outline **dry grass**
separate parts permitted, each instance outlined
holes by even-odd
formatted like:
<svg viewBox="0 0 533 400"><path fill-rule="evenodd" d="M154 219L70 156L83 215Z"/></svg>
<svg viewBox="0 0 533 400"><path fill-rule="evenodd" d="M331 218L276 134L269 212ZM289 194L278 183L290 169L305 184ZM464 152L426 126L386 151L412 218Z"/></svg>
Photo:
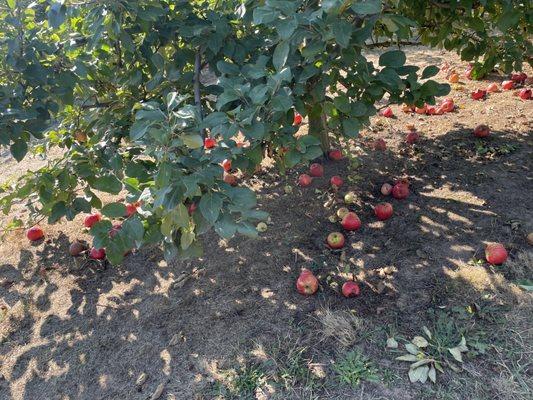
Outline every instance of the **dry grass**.
<svg viewBox="0 0 533 400"><path fill-rule="evenodd" d="M347 311L335 311L328 308L324 308L318 312L318 316L317 318L321 325L322 340L333 339L337 341L342 347L349 347L359 341L364 327L364 320Z"/></svg>
<svg viewBox="0 0 533 400"><path fill-rule="evenodd" d="M529 279L533 278L533 251L526 250L517 254L514 258L507 261L506 266L515 279Z"/></svg>

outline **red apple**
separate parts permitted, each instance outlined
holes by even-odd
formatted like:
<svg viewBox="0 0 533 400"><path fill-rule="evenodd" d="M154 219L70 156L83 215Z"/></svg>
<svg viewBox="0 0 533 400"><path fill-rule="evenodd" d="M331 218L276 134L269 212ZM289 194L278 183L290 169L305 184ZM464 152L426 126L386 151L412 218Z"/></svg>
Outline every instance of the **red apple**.
<svg viewBox="0 0 533 400"><path fill-rule="evenodd" d="M34 226L29 229L28 229L26 233L26 237L31 241L35 241L39 240L44 237L44 231L38 226Z"/></svg>
<svg viewBox="0 0 533 400"><path fill-rule="evenodd" d="M482 124L477 126L476 126L473 132L474 136L481 138L488 137L490 134L490 128L486 125Z"/></svg>
<svg viewBox="0 0 533 400"><path fill-rule="evenodd" d="M216 145L216 140L213 138L205 138L204 141L204 148L207 149L211 149L215 147Z"/></svg>
<svg viewBox="0 0 533 400"><path fill-rule="evenodd" d="M360 288L358 284L356 282L352 281L348 281L343 284L342 289L342 294L347 298L356 297L360 295Z"/></svg>
<svg viewBox="0 0 533 400"><path fill-rule="evenodd" d="M385 151L387 148L386 142L381 138L374 141L373 146L374 150L379 151Z"/></svg>
<svg viewBox="0 0 533 400"><path fill-rule="evenodd" d="M345 243L345 239L343 234L339 232L332 232L327 236L327 240L326 241L328 246L332 249L339 249L343 247Z"/></svg>
<svg viewBox="0 0 533 400"><path fill-rule="evenodd" d="M426 105L425 105L421 107L415 107L415 112L418 114L426 114Z"/></svg>
<svg viewBox="0 0 533 400"><path fill-rule="evenodd" d="M341 150L337 149L333 149L329 151L328 155L331 160L337 161L341 160L343 156Z"/></svg>
<svg viewBox="0 0 533 400"><path fill-rule="evenodd" d="M429 115L435 115L437 112L437 107L432 105L426 105L426 114Z"/></svg>
<svg viewBox="0 0 533 400"><path fill-rule="evenodd" d="M84 244L78 241L76 241L72 243L69 248L69 253L70 255L75 257L78 256L86 250L87 250L87 246Z"/></svg>
<svg viewBox="0 0 533 400"><path fill-rule="evenodd" d="M126 204L126 217L129 217L133 215L137 212L137 206L134 204Z"/></svg>
<svg viewBox="0 0 533 400"><path fill-rule="evenodd" d="M480 100L486 97L486 91L481 89L478 89L471 93L471 95L472 99L476 100Z"/></svg>
<svg viewBox="0 0 533 400"><path fill-rule="evenodd" d="M317 292L319 285L318 279L315 276L310 270L304 268L300 274L296 282L296 286L297 290L300 294L307 295L312 295Z"/></svg>
<svg viewBox="0 0 533 400"><path fill-rule="evenodd" d="M89 253L89 257L92 259L99 260L104 259L106 254L105 251L105 249L97 249L93 247L90 251Z"/></svg>
<svg viewBox="0 0 533 400"><path fill-rule="evenodd" d="M91 228L93 225L101 220L101 214L99 213L94 213L85 217L84 222L84 226L88 228Z"/></svg>
<svg viewBox="0 0 533 400"><path fill-rule="evenodd" d="M397 182L394 186L392 190L392 196L397 199L404 199L408 197L409 193L409 189L407 184L401 182Z"/></svg>
<svg viewBox="0 0 533 400"><path fill-rule="evenodd" d="M342 186L343 184L343 179L339 176L332 176L330 180L331 185L335 188L338 188Z"/></svg>
<svg viewBox="0 0 533 400"><path fill-rule="evenodd" d="M489 86L487 88L487 92L490 93L495 93L500 91L499 86L496 82L489 84Z"/></svg>
<svg viewBox="0 0 533 400"><path fill-rule="evenodd" d="M358 216L353 212L348 212L342 219L341 224L344 230L353 231L358 230L361 226L361 222Z"/></svg>
<svg viewBox="0 0 533 400"><path fill-rule="evenodd" d="M308 186L312 183L312 179L309 175L305 174L303 174L299 176L298 181L299 186L303 187L307 187Z"/></svg>
<svg viewBox="0 0 533 400"><path fill-rule="evenodd" d="M443 101L439 107L442 111L446 113L454 111L455 105L452 99L447 99Z"/></svg>
<svg viewBox="0 0 533 400"><path fill-rule="evenodd" d="M384 183L381 188L381 193L386 196L388 196L391 194L393 187L393 186L388 183Z"/></svg>
<svg viewBox="0 0 533 400"><path fill-rule="evenodd" d="M226 159L224 160L223 160L222 164L221 164L225 172L230 172L232 168L232 161L227 159Z"/></svg>
<svg viewBox="0 0 533 400"><path fill-rule="evenodd" d="M301 124L303 119L301 115L299 113L295 112L294 115L293 125L299 125Z"/></svg>
<svg viewBox="0 0 533 400"><path fill-rule="evenodd" d="M310 167L310 176L315 177L322 177L324 172L323 166L321 164L317 163L313 163Z"/></svg>
<svg viewBox="0 0 533 400"><path fill-rule="evenodd" d="M490 264L497 265L501 264L505 262L508 256L508 254L505 248L502 244L498 243L491 243L486 246L485 253L486 259Z"/></svg>
<svg viewBox="0 0 533 400"><path fill-rule="evenodd" d="M197 207L196 203L191 203L188 207L188 211L189 215L192 215L195 211L197 208Z"/></svg>
<svg viewBox="0 0 533 400"><path fill-rule="evenodd" d="M502 82L502 88L505 90L512 90L514 87L514 82L511 80L507 80Z"/></svg>
<svg viewBox="0 0 533 400"><path fill-rule="evenodd" d="M513 73L511 76L511 80L516 83L521 84L523 84L527 79L527 74L526 74L523 72L519 73Z"/></svg>
<svg viewBox="0 0 533 400"><path fill-rule="evenodd" d="M532 90L528 88L523 88L518 92L518 96L523 100L527 100L531 99L532 95Z"/></svg>
<svg viewBox="0 0 533 400"><path fill-rule="evenodd" d="M232 186L237 186L237 180L236 176L230 173L226 172L224 172L223 177L223 181L228 184Z"/></svg>
<svg viewBox="0 0 533 400"><path fill-rule="evenodd" d="M382 221L389 219L393 214L393 208L391 204L386 202L384 202L379 204L374 207L374 212L377 218Z"/></svg>
<svg viewBox="0 0 533 400"><path fill-rule="evenodd" d="M391 107L387 107L381 111L380 114L382 116L388 118L392 118L394 115L392 110Z"/></svg>
<svg viewBox="0 0 533 400"><path fill-rule="evenodd" d="M406 140L407 144L411 145L415 143L419 138L419 134L413 130L406 135Z"/></svg>

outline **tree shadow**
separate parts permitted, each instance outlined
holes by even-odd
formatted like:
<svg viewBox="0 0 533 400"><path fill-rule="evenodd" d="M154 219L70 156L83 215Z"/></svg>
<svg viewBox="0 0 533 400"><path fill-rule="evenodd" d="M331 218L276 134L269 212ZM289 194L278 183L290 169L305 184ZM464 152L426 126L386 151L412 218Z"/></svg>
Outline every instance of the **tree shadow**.
<svg viewBox="0 0 533 400"><path fill-rule="evenodd" d="M468 272L483 271L495 291L512 299L517 295L493 275L491 267L468 262L482 257L483 242L496 240L511 245L511 255L525 245L522 233L531 219L530 192L526 190L527 178L515 171L531 173L531 161L527 156L527 138L498 131L482 145L496 148L514 146L507 154L479 154L479 143L461 126L437 138L422 138L415 146L402 148L400 153L349 149L358 154L363 166L352 168L347 161L326 163L326 175L306 190L295 187L292 195L284 194L285 184L296 182L296 170L285 178L268 171L261 178L268 183L258 192L260 205L270 213L273 222L259 239L237 238L225 241L210 233L206 238L208 253L199 260L167 265L158 249L146 249L128 256L119 268L68 257L69 236L63 234L38 246L36 251L22 250L18 265L0 265L1 293L11 312L3 324L0 352L2 372L8 383L0 387L4 398L25 399L145 399L161 384L177 398L190 398L214 381L220 368L243 355L252 341L270 342L304 321L326 302L334 309L351 309L377 326L396 323L407 331L418 329L424 322L426 309L450 306L455 300L467 303L480 297L486 289L470 281ZM325 247L325 236L340 227L326 219L335 211L348 188L359 196L353 208L363 221L363 228L347 235L348 243L343 251L333 252ZM317 297L302 297L294 291L294 282L301 266L315 270L323 285ZM411 193L407 200L399 201L383 197L378 191L383 182L408 175ZM356 299L343 299L338 292L347 271L361 277L363 296ZM392 202L395 212L390 221L378 222L371 206L384 200ZM349 175L355 180L335 195L327 184L331 175ZM392 265L396 271L385 279L383 290L379 291L379 268ZM506 222L517 219L524 223L518 231ZM149 377L139 388L135 382L142 372ZM329 197L336 199L333 207L323 207Z"/></svg>

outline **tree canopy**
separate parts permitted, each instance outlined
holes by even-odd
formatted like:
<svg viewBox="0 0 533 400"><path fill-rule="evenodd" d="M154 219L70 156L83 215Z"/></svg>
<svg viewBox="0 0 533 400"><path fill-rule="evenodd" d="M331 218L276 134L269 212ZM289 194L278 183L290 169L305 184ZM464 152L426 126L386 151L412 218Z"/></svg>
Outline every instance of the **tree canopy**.
<svg viewBox="0 0 533 400"><path fill-rule="evenodd" d="M231 159L233 168L252 173L268 151L282 170L320 157L335 137L353 138L377 111L375 104L385 98L387 103L429 104L449 92L449 86L430 79L440 71L435 65L421 70L406 63L406 56L397 44L418 39L423 43L456 51L475 65L474 78L498 68L503 71L520 70L524 60L531 61L532 12L528 2L509 0L459 0L455 2L423 0L293 0L200 1L172 0L51 1L5 0L0 6L0 145L8 146L14 158L21 161L29 151L44 155L56 145L64 150L61 157L51 159L48 165L0 188L0 207L7 214L16 199L27 199L32 215L46 215L50 223L98 208L107 217L91 228L95 248L105 247L110 261L118 264L128 249L161 242L168 258L198 256L202 250L201 236L212 228L225 239L237 234L256 235L255 223L268 216L257 208L256 196L249 188L229 185L219 163ZM119 233L110 238L113 218L125 216L124 203L102 204L97 192L116 194L127 191L127 201L142 204L138 213L125 220ZM377 65L366 60L365 49L387 44L395 46L382 54ZM299 127L293 124L295 111L308 117L310 135L295 135ZM216 147L205 149L204 138L216 138Z"/></svg>

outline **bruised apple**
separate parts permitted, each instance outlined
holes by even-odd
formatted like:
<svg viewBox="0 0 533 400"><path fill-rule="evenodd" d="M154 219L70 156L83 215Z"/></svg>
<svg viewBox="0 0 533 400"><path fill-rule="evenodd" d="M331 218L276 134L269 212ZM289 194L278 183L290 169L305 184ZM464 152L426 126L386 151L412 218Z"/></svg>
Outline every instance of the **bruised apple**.
<svg viewBox="0 0 533 400"><path fill-rule="evenodd" d="M475 137L482 138L488 137L490 134L490 128L486 125L482 124L475 127L473 133Z"/></svg>
<svg viewBox="0 0 533 400"><path fill-rule="evenodd" d="M317 292L319 285L318 279L316 277L310 270L303 268L296 282L296 287L298 292L303 295L312 295Z"/></svg>
<svg viewBox="0 0 533 400"><path fill-rule="evenodd" d="M486 259L490 264L497 265L501 264L505 262L508 256L508 254L505 248L502 244L498 243L491 243L486 246L485 253Z"/></svg>
<svg viewBox="0 0 533 400"><path fill-rule="evenodd" d="M44 231L38 226L34 226L29 229L28 229L26 233L26 237L31 241L35 241L39 240L44 237Z"/></svg>
<svg viewBox="0 0 533 400"><path fill-rule="evenodd" d="M393 214L393 208L391 204L386 202L384 202L379 204L374 207L374 212L377 218L381 221L383 221L389 219Z"/></svg>
<svg viewBox="0 0 533 400"><path fill-rule="evenodd" d="M358 230L361 226L361 222L358 216L353 212L348 212L342 219L341 224L344 230L351 231Z"/></svg>
<svg viewBox="0 0 533 400"><path fill-rule="evenodd" d="M409 189L408 185L402 182L397 182L394 186L392 190L392 194L394 198L399 199L404 199L408 197L409 193Z"/></svg>
<svg viewBox="0 0 533 400"><path fill-rule="evenodd" d="M327 237L326 241L328 246L332 249L339 249L343 247L345 243L345 239L343 234L339 232L331 232Z"/></svg>
<svg viewBox="0 0 533 400"><path fill-rule="evenodd" d="M298 179L298 182L299 186L303 187L307 187L308 186L312 183L312 179L309 175L305 174L301 174Z"/></svg>
<svg viewBox="0 0 533 400"><path fill-rule="evenodd" d="M324 173L324 170L322 165L318 163L314 163L310 165L309 175L313 177L322 177Z"/></svg>
<svg viewBox="0 0 533 400"><path fill-rule="evenodd" d="M348 281L343 284L342 288L342 292L343 296L347 298L356 297L360 295L360 288L358 284L356 282L352 281Z"/></svg>

